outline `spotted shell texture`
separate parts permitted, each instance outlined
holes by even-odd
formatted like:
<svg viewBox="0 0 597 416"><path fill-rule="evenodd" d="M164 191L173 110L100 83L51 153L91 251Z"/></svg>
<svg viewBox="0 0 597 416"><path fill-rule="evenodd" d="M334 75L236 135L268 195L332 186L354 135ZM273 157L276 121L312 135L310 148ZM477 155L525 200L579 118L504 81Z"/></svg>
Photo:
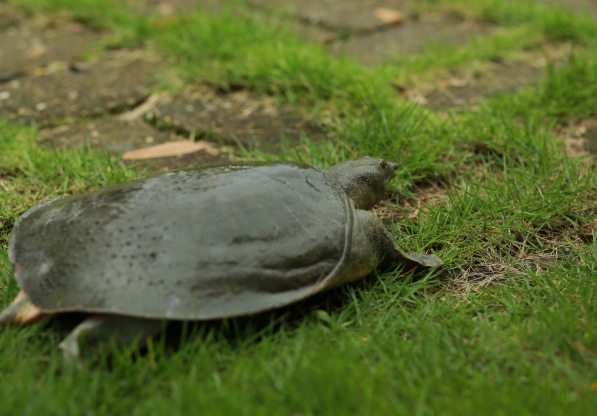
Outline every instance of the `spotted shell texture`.
<svg viewBox="0 0 597 416"><path fill-rule="evenodd" d="M35 206L26 212L15 224L10 244L16 279L33 303L46 312L75 311L100 312L154 318L203 320L243 315L283 306L338 284L351 243L351 229L356 214L344 191L328 172L314 165L290 162L261 162L212 166L175 171L107 187L88 194L57 198Z"/></svg>

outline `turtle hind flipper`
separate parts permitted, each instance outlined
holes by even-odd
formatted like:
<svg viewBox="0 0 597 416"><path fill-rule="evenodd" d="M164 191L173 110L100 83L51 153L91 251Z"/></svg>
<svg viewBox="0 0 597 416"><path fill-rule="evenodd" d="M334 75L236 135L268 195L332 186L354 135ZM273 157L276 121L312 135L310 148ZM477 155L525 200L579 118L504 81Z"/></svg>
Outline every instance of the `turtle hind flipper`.
<svg viewBox="0 0 597 416"><path fill-rule="evenodd" d="M82 367L86 359L95 352L107 347L113 342L115 347L122 347L136 343L139 348L146 346L150 339L160 333L168 325L165 321L157 319L150 319L108 314L95 314L80 323L59 345L67 364Z"/></svg>
<svg viewBox="0 0 597 416"><path fill-rule="evenodd" d="M45 314L36 306L32 303L26 293L21 290L7 309L0 314L0 324L11 323L24 325L36 322L51 315Z"/></svg>

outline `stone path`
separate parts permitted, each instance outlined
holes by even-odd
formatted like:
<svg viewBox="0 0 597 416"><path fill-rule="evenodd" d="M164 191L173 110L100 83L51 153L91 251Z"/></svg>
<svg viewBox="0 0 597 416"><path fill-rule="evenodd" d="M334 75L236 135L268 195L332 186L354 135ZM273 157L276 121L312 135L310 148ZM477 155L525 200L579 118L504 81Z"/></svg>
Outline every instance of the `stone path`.
<svg viewBox="0 0 597 416"><path fill-rule="evenodd" d="M391 61L393 57L421 52L430 44L438 45L457 46L466 44L470 37L488 35L498 28L488 23L469 21L461 13L454 11L443 13L418 13L415 2L402 0L329 0L325 1L311 0L249 0L256 7L285 8L294 10L304 24L320 27L312 38L327 45L333 53L351 55L365 65L372 65L387 61ZM494 63L489 62L483 63L483 71L440 78L411 90L401 92L409 99L436 109L463 108L477 104L485 98L515 91L536 83L543 76L546 63L543 50L526 56L514 62ZM588 11L597 20L597 0L544 0L548 4L568 7L577 12ZM388 23L377 17L380 9L399 11L403 17L399 23ZM559 59L558 51L548 50L548 59Z"/></svg>
<svg viewBox="0 0 597 416"><path fill-rule="evenodd" d="M220 141L233 146L239 142L246 147L275 146L284 137L296 140L302 134L317 138L324 133L287 109L248 91L222 93L203 85L189 86L178 92L153 95L149 92L157 83L157 75L164 71L163 58L147 49L101 51L97 43L107 35L77 22L41 17L31 18L5 3L0 3L0 113L20 122L39 126L46 143L62 147L99 147L117 153L170 141L190 138ZM469 21L460 13L421 12L415 6L417 2L402 0L248 0L256 12L265 13L274 8L294 11L299 18L300 32L317 42L323 43L335 54L349 54L367 65L374 65L402 55L420 52L430 44L464 45L471 35L484 36L496 29L492 24ZM446 76L401 92L405 98L441 110L474 106L486 97L536 83L546 64L544 53L530 51L516 61L503 63L483 62L480 69L461 73L453 72ZM165 169L230 160L230 153L223 148L220 154L202 152L159 160L156 168ZM152 11L165 15L190 11L197 0L150 0L140 12ZM576 11L586 10L597 19L597 0L544 0L549 3L562 4ZM547 53L549 59L556 59L566 52L551 46ZM211 11L221 8L221 2L200 2ZM92 59L84 60L91 53Z"/></svg>
<svg viewBox="0 0 597 416"><path fill-rule="evenodd" d="M546 3L552 5L559 5L564 6L572 10L577 13L588 13L593 20L597 20L597 0L542 0Z"/></svg>
<svg viewBox="0 0 597 416"><path fill-rule="evenodd" d="M491 25L465 21L462 16L454 13L450 14L428 13L422 15L415 10L412 1L388 0L329 0L324 2L316 0L249 0L252 5L260 7L283 7L295 9L298 16L305 24L317 26L326 31L325 35L320 34L318 38L329 44L331 50L335 53L353 56L365 65L374 65L399 55L422 52L429 43L460 45L465 43L470 35L486 32ZM385 17L391 11L403 17L396 19Z"/></svg>
<svg viewBox="0 0 597 416"><path fill-rule="evenodd" d="M0 2L0 113L22 123L39 126L44 143L50 146L77 148L95 147L118 154L131 150L189 138L215 140L234 145L238 142L248 148L277 145L283 137L297 141L302 133L314 138L321 134L318 128L310 125L289 110L275 106L272 100L256 98L254 93L243 91L224 94L206 86L190 87L176 93L150 94L150 89L157 84L157 75L164 70L161 56L146 50L117 50L101 51L96 44L106 35L75 22L28 17L15 9ZM162 158L153 161L153 169L169 169L230 161L232 153L220 145L221 152L197 152L182 156ZM177 2L153 2L163 15L178 12L177 6L188 11L194 1ZM82 60L82 55L91 51L96 52L91 60ZM144 110L132 118L123 116L144 108ZM156 101L147 107L149 99Z"/></svg>
<svg viewBox="0 0 597 416"><path fill-rule="evenodd" d="M141 51L112 51L91 62L83 63L56 61L45 67L38 67L28 76L17 78L8 83L3 100L0 103L0 111L9 113L10 117L30 123L45 126L67 118L96 116L123 111L140 104L147 96L146 90L156 84L153 67L159 59Z"/></svg>

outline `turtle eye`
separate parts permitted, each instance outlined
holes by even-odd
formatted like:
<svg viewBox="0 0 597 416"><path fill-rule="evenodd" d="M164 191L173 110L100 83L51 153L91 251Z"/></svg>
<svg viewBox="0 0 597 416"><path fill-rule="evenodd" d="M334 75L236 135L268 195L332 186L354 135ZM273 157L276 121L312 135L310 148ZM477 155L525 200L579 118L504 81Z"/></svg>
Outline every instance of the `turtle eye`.
<svg viewBox="0 0 597 416"><path fill-rule="evenodd" d="M387 165L386 161L385 160L381 160L379 163L381 168L385 168Z"/></svg>

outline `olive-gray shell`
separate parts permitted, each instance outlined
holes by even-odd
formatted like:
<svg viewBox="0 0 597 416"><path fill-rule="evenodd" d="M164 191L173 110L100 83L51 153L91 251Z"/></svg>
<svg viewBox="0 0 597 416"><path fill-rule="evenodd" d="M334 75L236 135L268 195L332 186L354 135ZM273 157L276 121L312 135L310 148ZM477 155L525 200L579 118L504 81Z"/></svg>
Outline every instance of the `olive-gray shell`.
<svg viewBox="0 0 597 416"><path fill-rule="evenodd" d="M156 318L183 319L208 319L237 316L279 307L338 284L350 245L355 210L342 188L330 174L318 166L289 162L262 162L212 166L176 171L104 188L88 194L56 198L31 208L15 224L10 245L16 279L35 305L47 312L79 310Z"/></svg>

